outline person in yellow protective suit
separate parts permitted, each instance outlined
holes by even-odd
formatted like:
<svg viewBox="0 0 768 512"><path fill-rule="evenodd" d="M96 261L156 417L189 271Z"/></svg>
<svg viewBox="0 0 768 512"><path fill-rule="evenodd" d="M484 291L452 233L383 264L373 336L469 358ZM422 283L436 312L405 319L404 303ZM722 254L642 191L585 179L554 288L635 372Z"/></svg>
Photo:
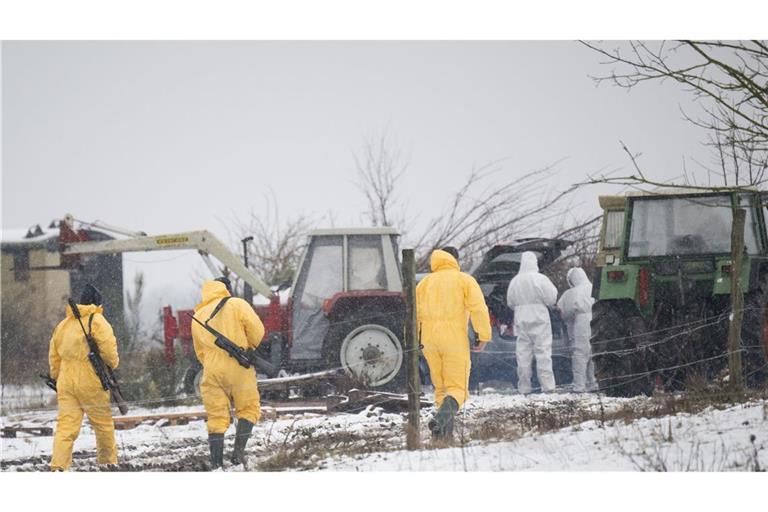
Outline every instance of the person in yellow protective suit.
<svg viewBox="0 0 768 512"><path fill-rule="evenodd" d="M67 305L66 316L54 329L49 348L50 375L56 381L58 408L58 415L51 462L51 470L68 470L71 465L73 445L79 434L84 413L88 416L89 422L95 433L97 448L97 464L117 464L117 454L109 391L104 390L99 379L88 358L89 348L83 331L71 308ZM114 370L119 362L116 339L111 326L103 315L101 295L95 287L87 283L77 306L85 329L90 331L99 349L100 354L105 363Z"/></svg>
<svg viewBox="0 0 768 512"><path fill-rule="evenodd" d="M223 464L224 435L230 423L230 409L233 402L238 420L233 454L231 459L233 464L245 464L245 446L255 424L260 418L260 402L255 369L243 367L224 350L216 346L214 336L198 323L192 322L192 331L194 349L203 367L203 375L200 387L203 403L208 416L207 423L212 469L222 468ZM202 302L195 307L195 318L215 329L241 348L250 349L258 347L264 335L264 326L250 304L243 299L231 297L230 283L226 276L204 283L202 289ZM219 310L215 311L223 299L227 300Z"/></svg>
<svg viewBox="0 0 768 512"><path fill-rule="evenodd" d="M469 378L471 364L468 331L469 319L478 335L479 345L471 350L482 351L492 335L489 314L481 289L473 277L460 271L457 249L450 247L435 251L431 255L431 273L419 282L416 289L417 320L423 352L429 367L430 374L435 390L436 416L428 423L435 439L451 439L453 432L454 415L468 398Z"/></svg>

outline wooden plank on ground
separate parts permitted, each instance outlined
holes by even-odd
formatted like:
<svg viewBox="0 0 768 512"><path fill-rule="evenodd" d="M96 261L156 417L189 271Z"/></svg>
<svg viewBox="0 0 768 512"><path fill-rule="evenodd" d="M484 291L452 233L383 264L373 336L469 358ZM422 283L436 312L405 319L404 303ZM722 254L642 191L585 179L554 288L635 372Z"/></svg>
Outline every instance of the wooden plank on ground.
<svg viewBox="0 0 768 512"><path fill-rule="evenodd" d="M18 433L23 433L30 434L34 436L53 436L53 428L49 427L32 427L12 426L2 427L2 438L16 438Z"/></svg>
<svg viewBox="0 0 768 512"><path fill-rule="evenodd" d="M202 420L207 418L205 411L189 411L191 412L168 413L161 413L131 416L117 416L113 418L116 430L124 430L134 428L142 423L149 422L155 422L164 420L168 422L164 426L186 424L191 421Z"/></svg>
<svg viewBox="0 0 768 512"><path fill-rule="evenodd" d="M134 428L143 423L147 423L151 422L158 423L159 427L185 425L192 421L207 420L207 413L204 411L189 411L191 412L167 413L161 413L130 416L117 416L113 418L116 430L125 430ZM279 406L262 406L261 410L262 414L262 420L268 420L275 419L279 416L291 414L301 414L305 413L326 414L328 411L326 405L319 405Z"/></svg>

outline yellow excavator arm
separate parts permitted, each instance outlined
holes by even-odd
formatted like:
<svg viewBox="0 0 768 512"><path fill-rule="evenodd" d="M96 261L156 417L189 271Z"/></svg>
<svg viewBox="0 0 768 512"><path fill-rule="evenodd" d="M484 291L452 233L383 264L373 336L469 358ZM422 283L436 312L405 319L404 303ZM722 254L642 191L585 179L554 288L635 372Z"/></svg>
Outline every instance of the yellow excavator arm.
<svg viewBox="0 0 768 512"><path fill-rule="evenodd" d="M62 255L100 254L170 250L195 249L201 254L211 270L215 272L215 267L208 257L213 256L238 276L256 292L268 299L272 297L273 293L271 289L249 269L244 264L239 257L234 254L213 234L205 230L153 236L138 236L122 239L76 242L66 244L62 251Z"/></svg>

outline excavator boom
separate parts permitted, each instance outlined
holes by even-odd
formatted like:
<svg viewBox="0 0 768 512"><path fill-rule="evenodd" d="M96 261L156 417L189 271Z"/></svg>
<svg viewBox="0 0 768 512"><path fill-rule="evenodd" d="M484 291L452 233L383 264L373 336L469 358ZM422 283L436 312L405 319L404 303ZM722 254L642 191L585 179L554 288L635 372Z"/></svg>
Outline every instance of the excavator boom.
<svg viewBox="0 0 768 512"><path fill-rule="evenodd" d="M234 254L217 238L210 232L203 230L196 231L154 236L142 236L101 241L85 241L65 244L61 254L66 255L97 254L192 249L198 250L203 257L213 256L237 275L255 291L270 300L274 292L260 279Z"/></svg>

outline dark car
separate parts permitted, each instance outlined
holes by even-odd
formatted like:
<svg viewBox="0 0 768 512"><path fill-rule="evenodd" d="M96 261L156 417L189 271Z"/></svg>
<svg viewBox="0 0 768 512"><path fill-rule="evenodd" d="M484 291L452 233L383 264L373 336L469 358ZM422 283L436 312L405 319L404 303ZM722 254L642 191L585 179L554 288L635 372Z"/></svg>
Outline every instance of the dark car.
<svg viewBox="0 0 768 512"><path fill-rule="evenodd" d="M526 251L532 251L537 257L540 270L546 274L547 267L557 260L565 249L572 243L565 240L541 238L526 238L494 246L471 273L480 285L490 312L493 336L492 341L482 353L471 353L472 367L470 377L470 387L476 390L480 383L503 381L517 385L517 366L515 354L516 338L514 331L514 312L506 305L506 294L510 281L519 271L521 255ZM557 385L570 384L572 380L570 352L562 320L556 310L550 308L550 316L553 334L553 346L552 350L553 368ZM534 389L539 385L534 370L533 385Z"/></svg>

